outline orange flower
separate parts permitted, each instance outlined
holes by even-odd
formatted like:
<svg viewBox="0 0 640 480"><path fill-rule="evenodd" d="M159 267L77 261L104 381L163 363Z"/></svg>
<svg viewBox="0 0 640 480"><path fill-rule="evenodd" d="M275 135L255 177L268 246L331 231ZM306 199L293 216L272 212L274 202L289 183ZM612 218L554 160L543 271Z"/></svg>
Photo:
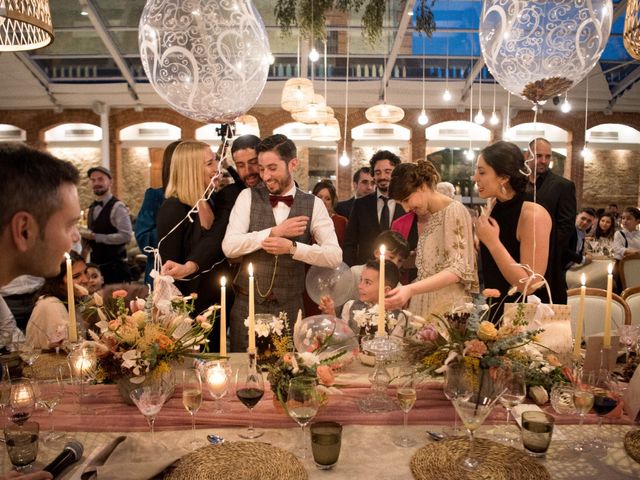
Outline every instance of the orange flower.
<svg viewBox="0 0 640 480"><path fill-rule="evenodd" d="M174 342L167 336L163 334L162 334L157 337L157 342L160 348L168 351L172 351L173 350Z"/></svg>
<svg viewBox="0 0 640 480"><path fill-rule="evenodd" d="M501 295L500 290L496 289L487 288L482 291L482 295L487 298L499 298Z"/></svg>
<svg viewBox="0 0 640 480"><path fill-rule="evenodd" d="M123 289L119 289L112 292L112 298L126 298L126 297L128 293L127 291Z"/></svg>
<svg viewBox="0 0 640 480"><path fill-rule="evenodd" d="M335 377L331 369L328 365L319 365L316 370L317 376L321 384L327 386L332 386L335 381Z"/></svg>

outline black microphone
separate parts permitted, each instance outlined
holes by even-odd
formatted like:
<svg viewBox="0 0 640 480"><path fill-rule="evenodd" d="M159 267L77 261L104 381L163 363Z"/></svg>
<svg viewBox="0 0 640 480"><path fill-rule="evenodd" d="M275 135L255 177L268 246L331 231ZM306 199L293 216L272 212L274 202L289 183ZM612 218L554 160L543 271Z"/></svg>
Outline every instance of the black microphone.
<svg viewBox="0 0 640 480"><path fill-rule="evenodd" d="M53 475L54 479L70 465L80 460L83 454L83 445L77 441L71 441L66 444L62 452L51 462L43 469Z"/></svg>

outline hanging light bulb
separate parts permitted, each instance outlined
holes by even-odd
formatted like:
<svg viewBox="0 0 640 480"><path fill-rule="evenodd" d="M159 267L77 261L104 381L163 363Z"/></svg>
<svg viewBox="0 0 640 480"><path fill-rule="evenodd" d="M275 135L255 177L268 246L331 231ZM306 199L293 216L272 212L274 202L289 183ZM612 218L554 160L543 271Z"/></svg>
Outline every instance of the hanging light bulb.
<svg viewBox="0 0 640 480"><path fill-rule="evenodd" d="M475 117L474 118L474 122L479 125L483 125L485 121L485 118L483 113L482 110L478 110L478 111Z"/></svg>
<svg viewBox="0 0 640 480"><path fill-rule="evenodd" d="M315 104L309 104L308 108L309 116L312 117L316 117L317 115L317 105Z"/></svg>
<svg viewBox="0 0 640 480"><path fill-rule="evenodd" d="M385 104L384 103L380 110L381 116L386 117L388 117L390 113L389 110L388 106Z"/></svg>
<svg viewBox="0 0 640 480"><path fill-rule="evenodd" d="M423 108L418 118L418 123L421 125L426 125L429 121L429 119L424 109Z"/></svg>
<svg viewBox="0 0 640 480"><path fill-rule="evenodd" d="M571 110L571 105L566 96L565 97L564 101L561 105L561 111L564 113L569 113Z"/></svg>
<svg viewBox="0 0 640 480"><path fill-rule="evenodd" d="M584 159L585 158L589 155L590 151L586 142L582 150L581 151L581 155Z"/></svg>
<svg viewBox="0 0 640 480"><path fill-rule="evenodd" d="M317 51L315 47L313 47L309 53L309 55L308 57L311 62L315 62L319 60L320 56L319 52Z"/></svg>
<svg viewBox="0 0 640 480"><path fill-rule="evenodd" d="M344 167L348 166L350 163L350 159L345 149L343 151L339 159L339 164Z"/></svg>
<svg viewBox="0 0 640 480"><path fill-rule="evenodd" d="M494 126L499 124L500 122L500 120L495 111L493 111L490 118L489 123Z"/></svg>
<svg viewBox="0 0 640 480"><path fill-rule="evenodd" d="M447 102L451 101L452 97L452 96L449 90L447 88L444 92L442 97L445 102Z"/></svg>
<svg viewBox="0 0 640 480"><path fill-rule="evenodd" d="M472 149L468 149L467 151L466 149L465 155L466 159L470 160L474 160L475 156L474 152Z"/></svg>
<svg viewBox="0 0 640 480"><path fill-rule="evenodd" d="M271 53L270 52L267 56L267 61L269 65L273 65L275 62L275 58L273 54Z"/></svg>

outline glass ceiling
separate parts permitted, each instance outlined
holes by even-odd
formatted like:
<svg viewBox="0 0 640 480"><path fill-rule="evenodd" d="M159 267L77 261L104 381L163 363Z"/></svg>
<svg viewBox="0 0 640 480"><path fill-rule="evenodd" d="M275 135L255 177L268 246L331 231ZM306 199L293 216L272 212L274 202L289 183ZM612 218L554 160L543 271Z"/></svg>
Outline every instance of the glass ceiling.
<svg viewBox="0 0 640 480"><path fill-rule="evenodd" d="M392 78L422 80L423 53L425 57L426 76L430 81L459 80L466 79L481 54L477 31L483 0L436 0L434 10L437 29L431 39L414 32L412 21L391 74ZM30 53L29 56L51 83L82 83L125 82L125 77L89 17L82 15L80 2L73 0L49 0L56 38L50 46ZM360 32L361 15L351 14L347 29L344 17L327 21L328 79L341 80L346 76L345 34L350 36L350 79L357 81L379 81L389 52L395 39L404 4L402 0L388 1L389 8L381 40L374 47L366 43ZM139 20L145 0L88 0L89 5L98 13L98 20L107 33L110 41L123 60L135 82L147 82L139 58L137 37ZM282 80L297 74L298 39L294 32L292 38L282 38L274 20L272 0L253 0L266 25L275 62L271 67L269 80ZM628 54L623 45L624 11L614 23L609 41L602 56L600 63L611 92L615 91L619 83L639 66ZM316 76L324 76L322 61L314 65ZM485 67L482 71L482 81L492 81L490 73ZM319 40L316 45L320 52L323 48ZM614 0L614 10L620 0Z"/></svg>

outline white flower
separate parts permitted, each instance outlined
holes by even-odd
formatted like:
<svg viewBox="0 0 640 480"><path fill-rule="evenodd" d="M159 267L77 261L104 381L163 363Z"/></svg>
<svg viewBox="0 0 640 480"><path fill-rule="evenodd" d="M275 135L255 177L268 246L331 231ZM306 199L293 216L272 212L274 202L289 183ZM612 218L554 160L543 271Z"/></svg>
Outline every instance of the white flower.
<svg viewBox="0 0 640 480"><path fill-rule="evenodd" d="M101 295L97 292L96 291L93 295L93 300L94 304L98 307L102 307L103 305L103 299Z"/></svg>
<svg viewBox="0 0 640 480"><path fill-rule="evenodd" d="M298 355L300 359L303 364L309 367L311 367L319 363L319 356L312 352L300 352L302 353L298 353Z"/></svg>
<svg viewBox="0 0 640 480"><path fill-rule="evenodd" d="M146 305L146 301L147 300L136 297L135 303L138 309L140 310L144 310Z"/></svg>
<svg viewBox="0 0 640 480"><path fill-rule="evenodd" d="M258 337L269 337L270 333L270 326L264 323L258 322L255 326L255 332Z"/></svg>
<svg viewBox="0 0 640 480"><path fill-rule="evenodd" d="M177 324L177 325L172 335L173 338L178 339L182 338L192 327L192 320L188 317L181 317L181 322Z"/></svg>
<svg viewBox="0 0 640 480"><path fill-rule="evenodd" d="M279 317L272 322L271 330L278 336L282 336L283 331L284 327L284 323L282 319Z"/></svg>
<svg viewBox="0 0 640 480"><path fill-rule="evenodd" d="M134 349L124 352L122 355L122 367L126 369L137 367L137 362L141 357L140 352ZM135 371L134 369L134 373L136 373Z"/></svg>
<svg viewBox="0 0 640 480"><path fill-rule="evenodd" d="M107 319L101 319L100 321L96 323L96 325L100 330L101 333L103 333L109 330L109 326L107 321L105 320Z"/></svg>
<svg viewBox="0 0 640 480"><path fill-rule="evenodd" d="M447 369L448 364L458 357L458 353L454 351L450 351L447 357L444 362L443 366L442 366L435 370L436 373L444 373Z"/></svg>

